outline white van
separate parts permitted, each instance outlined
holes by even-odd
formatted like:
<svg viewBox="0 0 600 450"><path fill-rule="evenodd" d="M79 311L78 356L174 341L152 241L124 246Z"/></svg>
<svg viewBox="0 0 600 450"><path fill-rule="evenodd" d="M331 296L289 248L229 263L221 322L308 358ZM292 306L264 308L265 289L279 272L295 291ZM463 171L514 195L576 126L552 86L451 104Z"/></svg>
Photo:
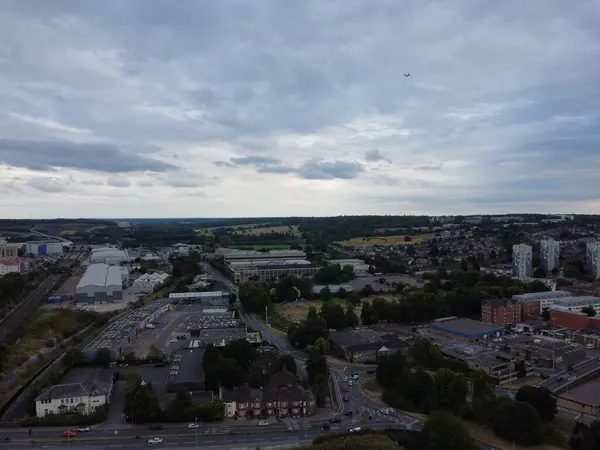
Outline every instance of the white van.
<svg viewBox="0 0 600 450"><path fill-rule="evenodd" d="M595 347L595 345L591 343L587 343L589 344L586 344L586 349L594 349Z"/></svg>

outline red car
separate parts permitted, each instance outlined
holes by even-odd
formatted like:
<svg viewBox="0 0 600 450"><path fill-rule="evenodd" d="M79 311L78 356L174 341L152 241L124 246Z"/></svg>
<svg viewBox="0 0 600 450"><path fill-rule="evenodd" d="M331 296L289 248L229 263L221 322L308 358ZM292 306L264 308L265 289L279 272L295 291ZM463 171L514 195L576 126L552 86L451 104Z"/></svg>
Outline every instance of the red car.
<svg viewBox="0 0 600 450"><path fill-rule="evenodd" d="M73 437L77 436L77 433L73 431L67 430L69 431L64 431L62 434L63 437Z"/></svg>
<svg viewBox="0 0 600 450"><path fill-rule="evenodd" d="M349 391L348 387L344 387L342 391L345 392L349 392Z"/></svg>

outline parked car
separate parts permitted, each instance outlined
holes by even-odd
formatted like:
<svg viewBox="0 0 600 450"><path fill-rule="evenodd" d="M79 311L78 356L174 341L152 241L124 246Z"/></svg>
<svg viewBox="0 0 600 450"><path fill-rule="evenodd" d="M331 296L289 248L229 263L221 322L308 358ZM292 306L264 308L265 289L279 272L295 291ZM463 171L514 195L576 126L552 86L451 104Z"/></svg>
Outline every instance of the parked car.
<svg viewBox="0 0 600 450"><path fill-rule="evenodd" d="M348 395L344 395L343 397L343 401L346 402L350 401L349 400L349 396Z"/></svg>
<svg viewBox="0 0 600 450"><path fill-rule="evenodd" d="M258 422L258 426L268 426L269 424L269 422L265 420L262 420Z"/></svg>
<svg viewBox="0 0 600 450"><path fill-rule="evenodd" d="M199 424L197 423L190 423L189 425L188 423L188 428L192 429L199 428Z"/></svg>
<svg viewBox="0 0 600 450"><path fill-rule="evenodd" d="M348 431L350 433L354 433L359 432L361 431L361 427L351 427L353 428L349 428Z"/></svg>
<svg viewBox="0 0 600 450"><path fill-rule="evenodd" d="M148 444L161 444L163 443L163 439L158 437L155 437L148 440Z"/></svg>
<svg viewBox="0 0 600 450"><path fill-rule="evenodd" d="M344 392L349 392L349 388L347 387L345 387L341 390Z"/></svg>
<svg viewBox="0 0 600 450"><path fill-rule="evenodd" d="M75 431L67 430L68 431L64 431L62 434L63 437L73 437L77 436L77 433Z"/></svg>
<svg viewBox="0 0 600 450"><path fill-rule="evenodd" d="M90 431L90 427L88 426L82 426L78 427L77 431L80 432L88 432Z"/></svg>
<svg viewBox="0 0 600 450"><path fill-rule="evenodd" d="M152 430L159 431L164 429L164 426L160 424L155 424L150 426L150 430Z"/></svg>

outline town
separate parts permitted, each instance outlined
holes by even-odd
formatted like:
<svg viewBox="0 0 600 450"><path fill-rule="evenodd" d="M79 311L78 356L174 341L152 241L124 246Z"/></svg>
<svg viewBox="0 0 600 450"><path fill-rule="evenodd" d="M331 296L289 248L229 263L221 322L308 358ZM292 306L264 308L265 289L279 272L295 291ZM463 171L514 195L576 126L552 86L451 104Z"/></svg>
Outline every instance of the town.
<svg viewBox="0 0 600 450"><path fill-rule="evenodd" d="M210 441L224 446L270 432L275 440L322 438L329 435L401 430L396 439L410 447L413 437L450 424L477 434L473 441L489 446L488 437L528 445L572 439L572 430L595 426L600 406L600 280L600 241L595 240L599 219L593 216L529 216L433 217L354 217L245 223L238 219L175 224L122 222L38 223L36 232L7 229L0 244L2 304L2 419L8 440L76 442L91 437L168 442L168 436L188 433L195 443ZM452 414L439 417L438 410Z"/></svg>

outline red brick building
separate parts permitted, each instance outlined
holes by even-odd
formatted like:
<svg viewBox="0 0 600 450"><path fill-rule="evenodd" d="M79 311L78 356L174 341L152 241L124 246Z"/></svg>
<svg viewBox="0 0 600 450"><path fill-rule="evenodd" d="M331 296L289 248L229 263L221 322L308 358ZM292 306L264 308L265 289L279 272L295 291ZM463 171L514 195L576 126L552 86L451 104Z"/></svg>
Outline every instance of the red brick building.
<svg viewBox="0 0 600 450"><path fill-rule="evenodd" d="M522 319L529 317L527 316L532 316L537 318L540 314L540 300L533 300L531 301L519 301L521 312Z"/></svg>
<svg viewBox="0 0 600 450"><path fill-rule="evenodd" d="M585 329L600 329L600 317L590 317L585 313L575 311L571 311L559 309L550 309L550 322L558 326L560 326L578 330Z"/></svg>
<svg viewBox="0 0 600 450"><path fill-rule="evenodd" d="M496 299L483 300L482 305L482 322L498 325L503 325L513 324L521 321L522 317L520 305L518 301L511 299Z"/></svg>

